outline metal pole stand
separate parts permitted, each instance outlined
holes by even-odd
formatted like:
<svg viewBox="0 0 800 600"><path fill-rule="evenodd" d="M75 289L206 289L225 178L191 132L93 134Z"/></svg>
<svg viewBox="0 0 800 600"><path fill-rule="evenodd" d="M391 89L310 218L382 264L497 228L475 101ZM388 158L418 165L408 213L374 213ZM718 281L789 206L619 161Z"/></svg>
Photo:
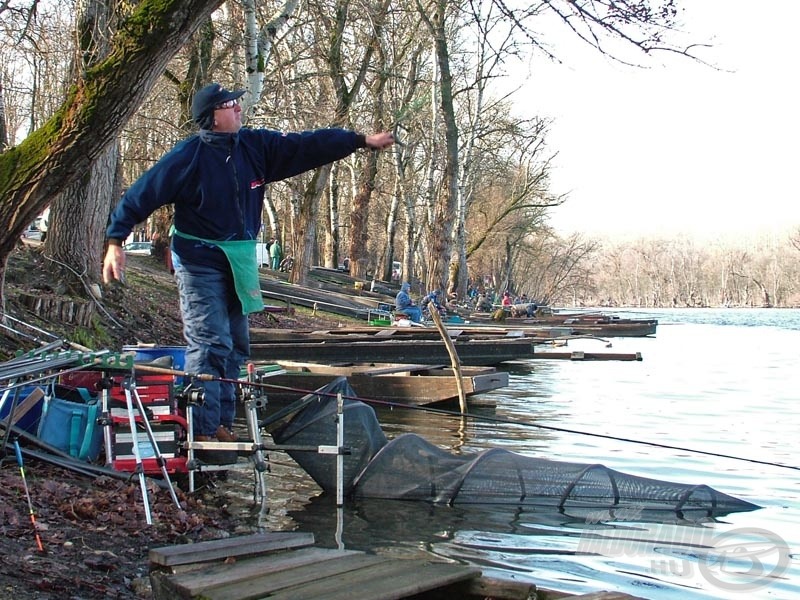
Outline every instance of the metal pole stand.
<svg viewBox="0 0 800 600"><path fill-rule="evenodd" d="M344 473L344 401L341 391L337 395L337 441L338 449L336 462L337 470L337 497L336 501L337 511L337 526L335 536L335 540L340 551L344 549L343 533L344 527L344 491L343 487Z"/></svg>
<svg viewBox="0 0 800 600"><path fill-rule="evenodd" d="M131 378L127 377L123 383L123 389L125 390L126 404L127 411L132 440L132 449L135 460L136 467L134 472L139 476L140 485L144 508L146 521L148 525L152 525L149 498L138 441L137 429L132 400L129 388Z"/></svg>
<svg viewBox="0 0 800 600"><path fill-rule="evenodd" d="M259 424L258 409L266 405L266 399L255 386L247 386L247 380L240 383L245 408L249 441L229 442L194 442L193 407L202 404L204 400L202 390L189 390L185 393L187 422L187 467L190 493L195 491L195 471L205 470L209 471L239 468L239 464L219 465L202 465L195 459L195 450L212 449L234 451L241 455L249 453L254 469L254 502L260 503L259 523L268 512L268 498L266 478L269 468ZM248 365L250 381L254 377L252 365Z"/></svg>
<svg viewBox="0 0 800 600"><path fill-rule="evenodd" d="M95 384L95 389L99 392L101 400L101 416L99 422L103 428L104 446L105 458L107 467L113 468L113 460L114 456L113 449L113 421L110 410L110 391L113 386L113 380L107 373L103 372L101 377Z"/></svg>
<svg viewBox="0 0 800 600"><path fill-rule="evenodd" d="M267 396L262 396L260 388L253 386L248 386L247 398L244 403L247 421L247 428L252 444L252 458L254 469L254 502L261 504L258 520L259 525L269 512L268 503L268 490L266 480L266 475L269 470L259 424L258 409L264 407L267 403ZM248 363L248 383L256 383L256 377L253 363ZM244 397L245 391L243 386L242 393Z"/></svg>
<svg viewBox="0 0 800 600"><path fill-rule="evenodd" d="M262 404L263 400L258 398L252 398L245 401L245 406L248 432L253 441L249 448L254 471L254 502L260 504L259 524L268 513L268 491L266 479L266 475L269 471L269 466L259 426L259 421L257 411Z"/></svg>
<svg viewBox="0 0 800 600"><path fill-rule="evenodd" d="M186 401L187 437L186 450L187 448L187 464L189 487L191 493L195 492L195 471L199 469L199 464L195 457L194 429L193 424L193 406L204 404L204 393L202 389L191 389L191 383L188 389L184 390L184 397Z"/></svg>
<svg viewBox="0 0 800 600"><path fill-rule="evenodd" d="M136 462L136 468L139 473L142 486L143 497L147 498L147 491L144 485L144 473L136 426L136 420L133 414L133 401L135 401L140 418L153 451L154 457L159 466L173 501L177 508L181 507L167 470L166 461L161 453L140 397L137 390L134 377L126 377L122 384L125 394L131 428L133 449ZM146 514L149 520L149 505L147 506ZM150 502L146 501L146 506ZM152 523L148 520L148 524Z"/></svg>

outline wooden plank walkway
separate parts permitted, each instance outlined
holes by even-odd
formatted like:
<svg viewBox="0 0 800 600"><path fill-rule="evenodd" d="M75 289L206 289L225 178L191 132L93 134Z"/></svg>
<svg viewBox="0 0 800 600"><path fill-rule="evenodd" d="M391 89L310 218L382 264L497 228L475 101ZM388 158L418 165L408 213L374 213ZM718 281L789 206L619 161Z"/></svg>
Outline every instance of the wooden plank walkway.
<svg viewBox="0 0 800 600"><path fill-rule="evenodd" d="M268 532L251 535L151 549L149 555L151 566L150 576L154 600L320 600L400 600L412 597L416 600L457 598L466 600L491 597L500 600L527 600L569 598L576 600L636 600L631 596L617 593L601 592L579 596L571 596L537 589L531 584L483 577L480 568L423 559L400 559L361 552L314 547L313 534L290 532Z"/></svg>

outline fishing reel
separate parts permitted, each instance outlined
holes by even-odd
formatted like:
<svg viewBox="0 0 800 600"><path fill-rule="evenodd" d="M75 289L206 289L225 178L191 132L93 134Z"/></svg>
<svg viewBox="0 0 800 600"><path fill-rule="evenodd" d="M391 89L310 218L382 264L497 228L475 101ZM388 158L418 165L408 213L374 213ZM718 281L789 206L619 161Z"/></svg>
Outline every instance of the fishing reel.
<svg viewBox="0 0 800 600"><path fill-rule="evenodd" d="M190 404L198 406L203 406L205 402L205 390L202 388L196 387L191 383L175 395L179 408L185 410L188 405Z"/></svg>

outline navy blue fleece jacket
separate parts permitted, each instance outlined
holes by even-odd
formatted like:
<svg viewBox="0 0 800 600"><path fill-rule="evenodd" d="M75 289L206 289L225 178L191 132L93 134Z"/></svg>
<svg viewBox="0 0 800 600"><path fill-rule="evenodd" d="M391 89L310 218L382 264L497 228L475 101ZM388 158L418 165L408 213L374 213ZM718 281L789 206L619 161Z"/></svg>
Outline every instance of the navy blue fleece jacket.
<svg viewBox="0 0 800 600"><path fill-rule="evenodd" d="M266 184L293 176L345 157L366 145L365 136L341 129L324 129L299 133L283 133L269 130L242 128L237 134L203 131L180 142L134 183L124 195L112 215L106 235L112 243L125 241L135 225L142 222L156 209L167 204L175 204L174 225L178 231L205 239L222 241L256 239L261 227L261 215ZM222 266L227 262L218 248L174 235L173 249L183 262Z"/></svg>

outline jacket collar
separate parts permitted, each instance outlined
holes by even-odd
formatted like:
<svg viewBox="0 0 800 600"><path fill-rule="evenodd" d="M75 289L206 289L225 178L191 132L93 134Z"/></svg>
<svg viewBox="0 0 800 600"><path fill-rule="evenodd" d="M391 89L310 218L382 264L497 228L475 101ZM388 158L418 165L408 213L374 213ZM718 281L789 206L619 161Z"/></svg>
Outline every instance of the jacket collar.
<svg viewBox="0 0 800 600"><path fill-rule="evenodd" d="M228 148L237 145L239 140L239 133L224 133L214 132L210 130L201 129L198 134L202 142L215 147Z"/></svg>

